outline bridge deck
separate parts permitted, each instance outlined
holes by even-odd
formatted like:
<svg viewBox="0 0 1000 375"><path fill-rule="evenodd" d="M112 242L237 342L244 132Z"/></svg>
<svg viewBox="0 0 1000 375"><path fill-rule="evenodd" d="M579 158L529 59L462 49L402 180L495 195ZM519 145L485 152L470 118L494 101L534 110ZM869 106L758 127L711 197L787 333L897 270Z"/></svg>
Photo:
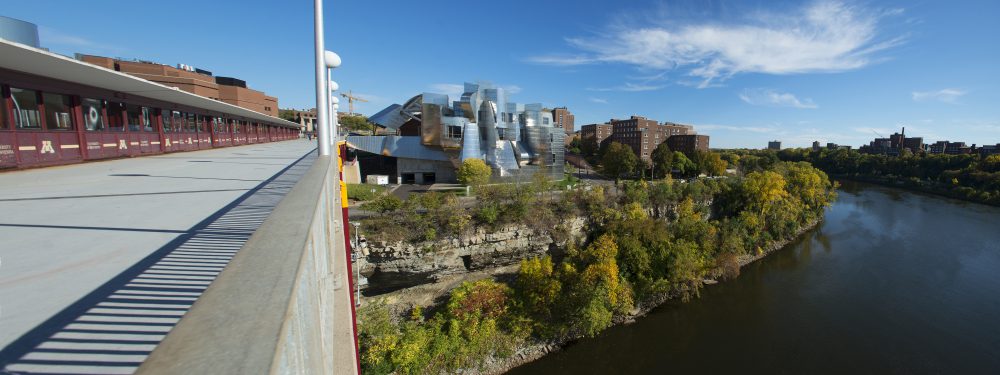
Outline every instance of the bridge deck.
<svg viewBox="0 0 1000 375"><path fill-rule="evenodd" d="M0 344L0 368L13 372L70 373L132 373L185 312L312 163L314 142L289 141L16 172L0 174Z"/></svg>

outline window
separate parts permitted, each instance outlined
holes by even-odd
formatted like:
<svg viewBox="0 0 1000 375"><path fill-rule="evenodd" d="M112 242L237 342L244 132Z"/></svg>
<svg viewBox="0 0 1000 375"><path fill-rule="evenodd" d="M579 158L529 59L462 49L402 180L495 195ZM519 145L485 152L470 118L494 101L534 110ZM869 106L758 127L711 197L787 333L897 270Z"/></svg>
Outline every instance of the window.
<svg viewBox="0 0 1000 375"><path fill-rule="evenodd" d="M195 122L198 132L207 132L208 130L207 125L208 127L208 119L203 115L197 115L191 114L192 118Z"/></svg>
<svg viewBox="0 0 1000 375"><path fill-rule="evenodd" d="M73 120L71 114L71 100L70 96L66 95L50 93L43 93L43 101L45 109L46 123L47 130L73 130Z"/></svg>
<svg viewBox="0 0 1000 375"><path fill-rule="evenodd" d="M149 121L148 110L144 107L132 104L126 104L126 112L129 131L134 132L142 131L147 125Z"/></svg>
<svg viewBox="0 0 1000 375"><path fill-rule="evenodd" d="M168 110L161 110L161 116L162 128L164 133L173 132L173 126L174 126L172 121L173 117L172 112Z"/></svg>
<svg viewBox="0 0 1000 375"><path fill-rule="evenodd" d="M462 136L462 127L460 126L448 126L447 133L447 137L450 138L461 138Z"/></svg>
<svg viewBox="0 0 1000 375"><path fill-rule="evenodd" d="M153 132L155 131L152 119L155 113L153 109L146 107L142 107L142 112L141 110L143 124L144 126L144 131L149 132Z"/></svg>
<svg viewBox="0 0 1000 375"><path fill-rule="evenodd" d="M103 115L103 109L104 105L102 101L94 99L85 98L81 100L81 104L85 130L90 131L100 131L105 129L105 125Z"/></svg>
<svg viewBox="0 0 1000 375"><path fill-rule="evenodd" d="M185 113L187 130L189 132L197 132L199 129L199 127L196 114L190 113Z"/></svg>
<svg viewBox="0 0 1000 375"><path fill-rule="evenodd" d="M18 129L41 129L41 124L40 113L38 109L38 104L37 91L10 87L11 95L12 107L14 111L13 116L14 123Z"/></svg>
<svg viewBox="0 0 1000 375"><path fill-rule="evenodd" d="M8 114L7 103L4 97L0 94L0 130L5 130L9 127L7 126L9 120Z"/></svg>
<svg viewBox="0 0 1000 375"><path fill-rule="evenodd" d="M108 131L125 132L125 127L123 121L123 104L112 102L105 102L107 113L107 119Z"/></svg>

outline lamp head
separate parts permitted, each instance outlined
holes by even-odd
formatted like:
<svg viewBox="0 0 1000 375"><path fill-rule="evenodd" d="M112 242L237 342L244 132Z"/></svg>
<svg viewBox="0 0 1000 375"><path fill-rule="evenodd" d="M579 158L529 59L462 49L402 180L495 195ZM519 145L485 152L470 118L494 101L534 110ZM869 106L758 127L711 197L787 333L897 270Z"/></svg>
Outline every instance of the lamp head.
<svg viewBox="0 0 1000 375"><path fill-rule="evenodd" d="M339 67L341 65L342 61L339 55L334 52L330 51L325 51L324 56L324 60L327 67L331 69Z"/></svg>

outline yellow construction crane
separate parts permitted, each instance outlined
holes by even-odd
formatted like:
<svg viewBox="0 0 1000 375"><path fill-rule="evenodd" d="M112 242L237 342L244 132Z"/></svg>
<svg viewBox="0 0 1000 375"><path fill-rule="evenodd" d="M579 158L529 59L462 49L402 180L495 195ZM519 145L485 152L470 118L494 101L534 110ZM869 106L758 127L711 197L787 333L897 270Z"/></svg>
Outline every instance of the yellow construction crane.
<svg viewBox="0 0 1000 375"><path fill-rule="evenodd" d="M346 97L349 103L349 113L350 115L354 115L353 106L355 101L360 102L368 102L368 100L363 99L359 97L355 96L352 95L352 91L349 91L347 94L341 93L341 96Z"/></svg>

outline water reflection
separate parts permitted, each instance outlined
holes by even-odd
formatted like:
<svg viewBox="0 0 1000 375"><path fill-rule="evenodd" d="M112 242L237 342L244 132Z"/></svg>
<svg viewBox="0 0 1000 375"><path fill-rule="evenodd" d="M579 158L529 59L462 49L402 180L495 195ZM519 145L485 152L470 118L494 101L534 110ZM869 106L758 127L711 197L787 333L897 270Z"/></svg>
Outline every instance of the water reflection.
<svg viewBox="0 0 1000 375"><path fill-rule="evenodd" d="M700 298L687 303L670 303L632 325L615 327L594 339L583 340L559 353L513 370L512 374L707 373L787 373L791 374L896 373L1000 373L1000 276L1000 233L998 208L869 185L846 182L822 225L789 247L745 268L739 278L705 289Z"/></svg>

